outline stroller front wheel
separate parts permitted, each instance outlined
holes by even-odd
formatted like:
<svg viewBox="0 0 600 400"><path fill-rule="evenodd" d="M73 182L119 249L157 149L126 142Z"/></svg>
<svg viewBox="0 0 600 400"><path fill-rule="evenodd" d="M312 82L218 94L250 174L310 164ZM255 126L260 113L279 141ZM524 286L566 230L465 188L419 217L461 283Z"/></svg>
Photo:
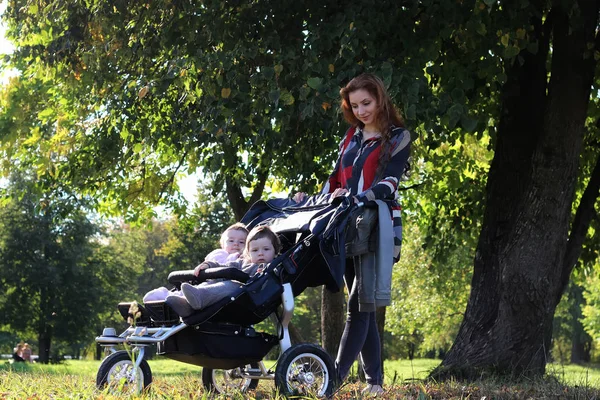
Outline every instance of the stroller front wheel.
<svg viewBox="0 0 600 400"><path fill-rule="evenodd" d="M241 368L236 368L229 370L224 370L207 368L205 367L202 371L202 378L203 384L206 390L221 394L225 394L234 391L238 391L243 393L249 390L254 390L258 385L259 380L245 378L240 374L242 373ZM244 370L253 369L257 371L259 367L258 363L253 363L243 367Z"/></svg>
<svg viewBox="0 0 600 400"><path fill-rule="evenodd" d="M278 360L275 372L275 383L280 393L286 396L291 395L315 395L319 397L332 395L334 388L334 366L333 361L329 355L319 346L311 344L299 344L291 347L282 354Z"/></svg>
<svg viewBox="0 0 600 400"><path fill-rule="evenodd" d="M114 393L118 393L139 394L152 383L152 375L151 370L146 360L142 360L136 372L134 369L135 365L130 354L126 351L122 350L111 354L103 360L98 370L96 384L99 389L108 388L109 392Z"/></svg>

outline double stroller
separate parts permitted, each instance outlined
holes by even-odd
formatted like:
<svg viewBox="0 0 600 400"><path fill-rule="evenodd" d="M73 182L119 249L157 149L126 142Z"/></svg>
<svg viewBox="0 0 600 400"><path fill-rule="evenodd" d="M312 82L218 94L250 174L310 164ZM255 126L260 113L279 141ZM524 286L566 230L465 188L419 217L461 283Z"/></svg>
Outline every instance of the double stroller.
<svg viewBox="0 0 600 400"><path fill-rule="evenodd" d="M256 202L241 220L249 229L266 223L280 237L283 247L281 254L261 273L248 278L242 271L220 268L206 270L200 277L194 276L193 270L172 272L167 280L178 289L183 281L195 284L210 278L225 278L240 281L239 289L233 295L182 319L163 300L143 304L131 303L119 303L118 310L131 325L118 336L114 328L105 328L96 341L111 353L102 361L97 374L97 387L102 388L108 386L115 390L139 393L152 382L151 369L144 356L148 345L157 344L157 354L171 359L203 367L202 380L206 389L219 393L226 393L234 389L242 392L256 388L260 379L274 380L276 387L282 395L302 394L328 396L333 393L335 384L334 364L332 358L319 346L306 343L292 345L288 329L294 308L294 299L308 287L324 286L333 291L339 291L343 284L345 226L355 206L345 197L332 198L327 194L310 197L298 205L289 199L276 199ZM273 315L276 335L256 331L253 326ZM275 367L267 369L262 360L277 343L281 347ZM116 351L117 345L124 345L126 350Z"/></svg>

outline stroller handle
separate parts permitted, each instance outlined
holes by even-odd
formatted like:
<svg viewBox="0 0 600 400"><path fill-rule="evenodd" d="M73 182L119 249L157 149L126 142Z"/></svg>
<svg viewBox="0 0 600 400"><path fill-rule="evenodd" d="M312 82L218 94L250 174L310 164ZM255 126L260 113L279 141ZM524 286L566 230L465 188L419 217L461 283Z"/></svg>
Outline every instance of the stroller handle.
<svg viewBox="0 0 600 400"><path fill-rule="evenodd" d="M178 287L182 282L189 282L195 284L203 282L209 279L220 279L235 280L244 283L249 279L249 275L245 272L233 267L219 267L215 268L202 269L197 277L194 273L194 270L180 270L171 272L168 277L168 282Z"/></svg>

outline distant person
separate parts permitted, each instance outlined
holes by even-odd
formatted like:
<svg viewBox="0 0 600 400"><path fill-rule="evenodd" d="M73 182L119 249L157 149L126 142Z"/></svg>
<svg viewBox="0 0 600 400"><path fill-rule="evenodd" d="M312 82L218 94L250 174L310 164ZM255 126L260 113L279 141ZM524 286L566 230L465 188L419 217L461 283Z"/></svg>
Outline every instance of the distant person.
<svg viewBox="0 0 600 400"><path fill-rule="evenodd" d="M225 264L239 259L244 248L248 231L243 223L235 223L227 228L222 234L220 240L221 248L213 250L206 256L204 261L216 262L220 264ZM165 300L167 296L172 295L184 296L181 291L170 291L165 287L159 287L148 292L143 298L143 302L156 301Z"/></svg>
<svg viewBox="0 0 600 400"><path fill-rule="evenodd" d="M22 342L18 344L17 345L13 350L13 353L12 358L14 362L24 362L23 353L24 343Z"/></svg>
<svg viewBox="0 0 600 400"><path fill-rule="evenodd" d="M32 350L29 344L27 343L25 343L22 350L22 357L24 361L28 362L32 362L31 358L32 354Z"/></svg>
<svg viewBox="0 0 600 400"><path fill-rule="evenodd" d="M196 268L194 273L197 277L201 271L210 268L227 267L239 269L251 276L262 272L281 250L281 243L278 236L267 226L258 226L251 230L248 236L244 253L241 259L225 264L220 264L215 262L205 261ZM182 283L181 287L184 297L173 295L167 296L166 303L182 317L187 317L197 310L201 309L213 304L222 299L229 296L240 287L240 283L232 280L213 279L194 286L187 283Z"/></svg>

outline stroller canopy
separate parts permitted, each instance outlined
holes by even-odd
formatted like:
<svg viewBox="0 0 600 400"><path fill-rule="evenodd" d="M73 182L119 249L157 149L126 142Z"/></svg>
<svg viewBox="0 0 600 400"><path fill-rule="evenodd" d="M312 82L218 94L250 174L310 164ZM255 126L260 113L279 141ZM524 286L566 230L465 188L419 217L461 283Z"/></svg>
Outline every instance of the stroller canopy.
<svg viewBox="0 0 600 400"><path fill-rule="evenodd" d="M302 241L309 236L316 238L318 243L318 253L327 267L314 271L315 279L309 286L326 285L330 291L339 291L343 286L343 279L345 264L345 226L352 207L351 201L345 197L331 198L331 194L323 194L310 197L299 203L287 198L258 201L250 208L241 221L250 229L258 225L267 225L275 232L279 234L291 234L296 236L295 241ZM291 255L308 250L299 245ZM312 266L300 265L301 268L309 268Z"/></svg>

